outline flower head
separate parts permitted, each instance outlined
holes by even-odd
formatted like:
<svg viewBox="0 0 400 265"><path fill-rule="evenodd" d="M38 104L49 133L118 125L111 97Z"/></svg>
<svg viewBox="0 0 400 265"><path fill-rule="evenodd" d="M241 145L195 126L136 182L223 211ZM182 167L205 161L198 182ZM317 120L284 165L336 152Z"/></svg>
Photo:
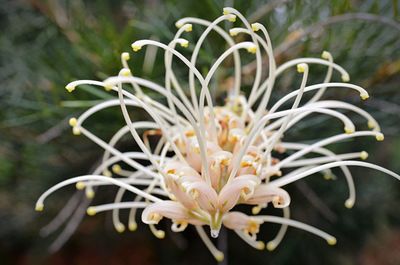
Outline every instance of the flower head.
<svg viewBox="0 0 400 265"><path fill-rule="evenodd" d="M123 232L126 226L119 220L119 209L130 209L128 228L133 231L137 228L136 209L143 209L141 219L159 239L166 234L155 227L163 218L172 221L171 230L181 232L189 225L195 226L201 238L218 261L224 257L214 246L202 227L209 227L211 237L217 237L222 226L235 231L248 244L258 249L265 249L265 244L259 237L259 227L267 222L277 223L282 225L276 237L266 244L267 249L272 250L279 244L290 225L323 237L329 244L335 244L336 238L316 228L290 219L289 214L290 196L284 186L318 172L328 172L331 168L339 167L345 176L349 189L349 196L344 205L350 209L355 201L355 190L352 176L348 166L360 166L379 170L400 179L397 174L373 164L357 160L364 160L369 155L364 151L337 155L325 147L330 144L354 137L373 136L379 141L384 139L377 122L370 114L354 105L337 100L321 100L326 89L349 89L359 93L361 99L368 99L368 93L362 87L347 83L349 75L342 67L334 63L332 55L324 50L321 58L298 58L277 66L274 58L271 40L265 27L259 23L251 24L234 8L224 8L223 15L211 22L196 18L183 18L176 23L178 29L173 39L166 44L151 40L138 40L131 44L133 52L140 52L147 46L155 46L164 51L165 81L163 85L135 76L128 66L131 55L127 51L121 54L122 68L117 76L110 77L103 81L81 80L70 83L65 88L70 92L80 85L87 84L103 87L118 97L97 104L76 118L71 118L69 122L74 134L86 136L105 150L102 161L92 174L68 179L52 187L41 196L36 205L36 210L42 210L45 197L60 188L75 183L78 189L84 189L89 199L94 196L94 186L115 185L120 187L113 203L88 207L87 212L91 216L101 211L112 210L116 231ZM284 135L290 132L291 127L305 119L312 113L331 116L343 123L344 132L309 144L285 141ZM84 127L84 121L96 112L115 106L120 106L126 124L117 131L107 143ZM228 47L213 63L205 75L196 68L199 53L204 41L213 30L226 41ZM216 104L211 94L211 81L224 60L229 57L233 58L233 83L223 104ZM296 67L301 83L299 87L272 104L271 97L276 79L286 70L290 70ZM241 49L255 58L257 65L252 88L247 96L241 90ZM323 84L308 84L309 67L312 63L326 67L326 75ZM139 147L141 152L123 152L114 147L125 134L130 134ZM190 45L184 37L194 27L205 28L191 50L190 60L180 51ZM353 111L366 119L371 130L357 131L352 121L339 110ZM175 74L172 64L175 59L189 68L188 82L182 83ZM132 121L128 108L141 108L149 114L153 121ZM268 205L282 209L283 217L259 214ZM219 24L225 21L236 21L242 25L226 32ZM144 94L145 89L157 92L165 99L166 105ZM246 214L235 209L238 204L251 206L252 215ZM131 192L137 196L133 201L121 202L125 191ZM343 82L331 82L333 71L339 72ZM245 34L249 41L235 42L234 35ZM263 66L261 57L265 54L268 59L268 68ZM313 96L307 101L302 97L313 92ZM310 154L315 154L314 158L305 158Z"/></svg>

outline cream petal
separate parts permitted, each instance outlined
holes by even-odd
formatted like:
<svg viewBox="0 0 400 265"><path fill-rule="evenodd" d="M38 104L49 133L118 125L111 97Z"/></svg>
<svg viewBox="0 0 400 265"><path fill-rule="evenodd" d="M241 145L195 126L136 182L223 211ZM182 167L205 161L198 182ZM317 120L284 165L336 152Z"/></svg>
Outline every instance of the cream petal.
<svg viewBox="0 0 400 265"><path fill-rule="evenodd" d="M202 209L207 211L208 212L215 212L217 208L218 202L218 195L214 189L204 181L197 181L199 182L194 182L187 187L187 194L191 194L190 195L198 204Z"/></svg>
<svg viewBox="0 0 400 265"><path fill-rule="evenodd" d="M241 176L235 178L229 183L224 186L221 190L219 194L218 202L219 206L218 207L222 212L226 212L233 208L237 203L241 195L242 196L247 197L253 193L256 185L260 183L259 177L252 175L245 175Z"/></svg>
<svg viewBox="0 0 400 265"><path fill-rule="evenodd" d="M288 206L289 206L291 199L289 195L284 189L275 187L271 187L267 184L263 185L259 185L259 186L255 188L254 192L251 197L244 201L245 204L264 204L270 202L272 202L275 208L284 208Z"/></svg>
<svg viewBox="0 0 400 265"><path fill-rule="evenodd" d="M142 213L142 221L147 224L156 224L164 217L172 220L175 222L186 222L195 225L200 225L205 224L199 220L192 217L188 209L178 202L166 200L166 201L157 202L150 205L146 207Z"/></svg>

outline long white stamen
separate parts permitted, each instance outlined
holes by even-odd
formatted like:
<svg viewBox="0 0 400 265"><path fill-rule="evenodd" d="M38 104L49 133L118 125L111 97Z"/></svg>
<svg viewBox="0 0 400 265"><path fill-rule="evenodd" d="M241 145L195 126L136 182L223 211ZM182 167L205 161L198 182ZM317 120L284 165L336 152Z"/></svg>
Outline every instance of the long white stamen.
<svg viewBox="0 0 400 265"><path fill-rule="evenodd" d="M41 211L44 206L44 200L50 195L57 190L65 186L79 182L90 181L90 180L99 181L107 181L123 188L131 192L139 195L151 201L156 202L162 201L162 200L154 196L144 192L137 188L115 179L107 177L95 175L87 175L85 176L75 177L61 182L55 185L43 193L39 198L36 203L36 210Z"/></svg>
<svg viewBox="0 0 400 265"><path fill-rule="evenodd" d="M357 166L371 168L380 171L389 175L399 180L400 180L400 176L397 174L391 171L379 166L366 162L347 160L349 161L341 161L333 162L315 167L304 172L297 174L299 175L292 176L289 178L284 176L279 179L274 180L269 183L272 187L280 187L291 183L300 179L308 176L320 171L331 168L336 167L343 165L348 166Z"/></svg>
<svg viewBox="0 0 400 265"><path fill-rule="evenodd" d="M284 224L294 227L298 228L316 235L326 240L329 245L335 245L336 243L336 239L334 236L330 235L323 231L312 226L303 223L298 221L293 220L275 216L266 215L264 216L255 216L256 219L261 220L265 222L269 222L273 223Z"/></svg>

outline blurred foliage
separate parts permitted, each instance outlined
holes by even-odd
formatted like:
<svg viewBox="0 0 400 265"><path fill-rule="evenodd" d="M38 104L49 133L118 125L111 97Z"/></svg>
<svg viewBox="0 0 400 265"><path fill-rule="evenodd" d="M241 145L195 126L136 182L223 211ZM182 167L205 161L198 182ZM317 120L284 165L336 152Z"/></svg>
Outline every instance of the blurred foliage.
<svg viewBox="0 0 400 265"><path fill-rule="evenodd" d="M118 235L112 229L107 215L85 219L70 241L56 254L47 254L47 248L55 237L39 238L39 229L53 217L73 192L72 188L53 197L45 215L39 215L33 211L34 200L47 188L65 178L88 172L99 157L99 148L83 137L72 137L67 124L68 117L81 112L89 106L110 96L106 93L88 85L71 94L65 92L64 85L74 79L102 79L119 71L119 53L129 50L131 41L142 38L156 38L166 43L174 34L176 20L187 15L212 20L221 14L223 6L234 6L247 17L265 24L270 31L279 64L294 57L317 56L324 50L331 51L336 61L349 71L353 83L363 85L372 95L371 101L360 103L380 121L386 136L385 142L378 145L372 140L359 139L336 146L334 151L353 150L368 150L371 160L400 173L400 114L400 94L398 90L400 66L400 31L398 0L345 0L219 1L215 0L193 1L174 0L162 1L140 1L22 0L16 1L0 0L0 81L0 264L154 264L211 264L215 262L191 229L182 235L170 234L163 240L156 239L143 227L135 234ZM358 198L356 206L350 211L342 206L347 193L344 181L327 182L316 176L289 188L293 195L293 217L325 229L338 236L338 246L329 247L319 240L300 231L290 229L282 245L272 253L260 252L252 249L232 234L228 235L228 264L400 264L400 242L399 184L389 177L364 169L354 169ZM332 134L337 129L322 126L323 118L317 117L297 127L292 139L317 138L324 134ZM104 137L109 136L122 121L119 111L106 111L89 124ZM135 74L163 82L163 64L143 64L144 56L136 54L132 64ZM210 64L220 52L217 47L222 41L214 37L201 54L203 65ZM289 90L296 81L293 74L288 73L278 84L274 96L278 98ZM315 192L326 204L323 210L308 206L316 202L309 195ZM353 102L359 100L348 93L327 94ZM262 232L271 237L278 227L265 225ZM316 80L323 75L323 69L312 69ZM222 74L217 83L222 86L229 72ZM250 61L246 68L249 77L252 70ZM135 147L132 141L127 141L127 146ZM159 52L155 60L162 60Z"/></svg>

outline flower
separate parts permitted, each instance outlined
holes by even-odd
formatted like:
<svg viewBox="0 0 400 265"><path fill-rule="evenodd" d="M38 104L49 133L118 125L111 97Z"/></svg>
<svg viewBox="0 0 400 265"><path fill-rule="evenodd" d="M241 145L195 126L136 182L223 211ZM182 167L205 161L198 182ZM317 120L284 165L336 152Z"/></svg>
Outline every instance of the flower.
<svg viewBox="0 0 400 265"><path fill-rule="evenodd" d="M369 97L367 91L360 86L349 84L349 74L340 66L334 63L332 55L324 50L321 58L298 58L277 66L274 59L271 41L266 28L260 23L251 24L234 8L224 8L224 14L212 22L196 18L183 18L176 23L178 30L171 42L165 44L152 40L140 40L132 43L133 52L138 52L146 46L156 46L164 51L165 75L165 85L161 86L151 81L134 76L128 65L131 56L127 51L121 54L122 68L117 76L110 77L103 81L81 80L69 83L65 88L70 92L80 85L87 84L103 87L108 91L117 93L118 98L104 101L92 107L77 118L71 118L69 122L75 135L83 134L105 150L102 161L92 174L68 179L50 188L37 200L36 209L42 211L46 197L66 185L76 184L77 189L84 190L89 198L95 196L94 187L109 185L115 185L120 187L113 203L91 206L86 210L90 216L103 211L113 210L113 224L118 232L125 231L125 226L119 219L119 209L130 209L128 228L133 231L137 228L136 217L137 209L143 209L141 217L143 223L147 224L156 237L163 238L165 233L155 227L164 217L172 222L171 230L181 232L189 225L193 225L208 248L217 260L223 260L223 253L216 249L203 227L209 226L211 237L217 237L222 226L232 230L253 248L272 250L278 246L289 226L300 228L323 238L330 244L336 244L335 237L309 225L290 219L289 208L291 199L284 186L318 172L329 172L330 168L339 167L345 176L349 190L349 196L345 203L346 207L351 208L355 201L355 189L349 166L359 166L380 170L400 180L399 175L384 168L357 159L365 160L368 155L365 151L337 155L325 147L330 144L354 137L371 136L382 142L384 137L376 120L365 111L354 105L337 100L320 100L328 88L356 90L364 101ZM344 132L309 144L285 141L284 136L292 126L306 118L312 113L329 115L340 120L344 127ZM107 143L91 132L83 125L84 121L97 112L119 105L126 123ZM233 84L223 105L216 105L210 91L211 80L225 59L233 56L234 68ZM205 75L196 68L199 52L205 39L212 30L226 40L229 48L218 57ZM301 78L301 86L272 104L270 99L275 81L282 73L296 66ZM255 57L257 67L252 88L248 96L241 92L241 63L240 50L245 50ZM194 46L189 60L178 50L189 47L189 42L181 36L191 31L193 26L206 27ZM275 238L266 244L259 238L259 227L267 222L281 224L281 228ZM324 83L307 85L310 64L318 64L327 68ZM357 131L352 121L338 110L353 111L366 119L371 130ZM115 146L122 137L130 133L141 152L121 152ZM172 65L174 59L187 66L189 73L188 83L183 85L179 82ZM153 121L132 121L127 107L141 108L148 113ZM269 203L273 207L282 209L283 217L259 214ZM234 22L237 18L244 27L233 28L226 32L218 24L225 21ZM146 95L143 88L159 93L167 101L166 106ZM262 60L263 52L268 56L268 76L264 80ZM121 202L125 191L131 192L137 196L133 201ZM234 207L240 204L251 206L251 215L239 211ZM244 33L251 41L235 42L232 37ZM343 82L330 82L334 70L339 72ZM312 91L316 92L311 99L304 102L303 95ZM313 158L304 158L311 153L318 156ZM138 160L148 161L148 166ZM283 109L288 104L291 108Z"/></svg>

